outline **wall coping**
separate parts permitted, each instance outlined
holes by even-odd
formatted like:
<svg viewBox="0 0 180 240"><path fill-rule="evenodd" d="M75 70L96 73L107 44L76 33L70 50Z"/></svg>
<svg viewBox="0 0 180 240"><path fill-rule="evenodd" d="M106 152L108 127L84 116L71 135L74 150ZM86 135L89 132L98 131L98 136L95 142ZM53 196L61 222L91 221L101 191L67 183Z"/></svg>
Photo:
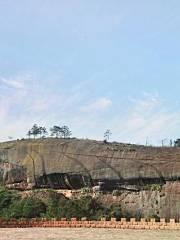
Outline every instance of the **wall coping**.
<svg viewBox="0 0 180 240"><path fill-rule="evenodd" d="M80 220L78 220L75 218L71 218L71 220L67 220L66 218L62 218L61 220L58 220L54 218L49 220L45 218L37 219L36 218L28 219L20 218L22 219L9 219L11 220L0 219L0 227L3 228L21 228L42 227L53 227L70 228L74 227L75 228L107 228L128 229L145 229L164 230L162 229L171 230L180 230L180 221L176 223L175 219L172 219L166 220L163 218L159 220L161 221L155 222L157 221L153 218L148 220L143 218L139 220L137 220L134 218L129 219L123 218L120 219L122 220L117 220L115 217L108 221L105 217L98 221L90 221L85 217Z"/></svg>

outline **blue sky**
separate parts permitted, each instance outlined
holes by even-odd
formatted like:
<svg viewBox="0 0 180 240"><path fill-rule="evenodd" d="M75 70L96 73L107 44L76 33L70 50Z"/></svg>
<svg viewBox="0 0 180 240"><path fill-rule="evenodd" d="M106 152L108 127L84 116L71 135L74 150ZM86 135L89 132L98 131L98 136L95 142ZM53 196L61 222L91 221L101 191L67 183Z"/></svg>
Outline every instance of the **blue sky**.
<svg viewBox="0 0 180 240"><path fill-rule="evenodd" d="M33 0L29 1L19 0L0 0L0 140L7 140L8 136L22 138L34 122L49 127L54 124L66 124L70 126L74 136L85 138L102 139L106 129L111 129L112 135L111 140L123 142L144 143L148 137L149 144L160 144L161 139L174 139L180 137L180 100L179 96L180 84L180 2L176 0L126 1L116 0L93 0L89 1L77 0Z"/></svg>

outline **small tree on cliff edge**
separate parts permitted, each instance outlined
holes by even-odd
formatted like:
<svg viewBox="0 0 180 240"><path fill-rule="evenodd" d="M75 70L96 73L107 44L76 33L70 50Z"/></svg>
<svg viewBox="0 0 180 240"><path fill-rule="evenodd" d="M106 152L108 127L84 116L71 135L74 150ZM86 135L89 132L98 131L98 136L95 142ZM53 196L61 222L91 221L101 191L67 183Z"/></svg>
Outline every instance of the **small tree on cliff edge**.
<svg viewBox="0 0 180 240"><path fill-rule="evenodd" d="M57 125L53 126L54 127L50 128L51 136L53 137L57 137L55 138L61 137L61 127L59 126L55 126Z"/></svg>
<svg viewBox="0 0 180 240"><path fill-rule="evenodd" d="M47 132L46 128L41 126L39 126L36 124L34 124L32 128L30 128L32 129L28 131L27 136L30 138L32 134L35 139L39 134L39 136L44 138L48 133Z"/></svg>
<svg viewBox="0 0 180 240"><path fill-rule="evenodd" d="M63 126L61 127L62 135L64 138L69 138L72 134L72 133L69 128L68 126Z"/></svg>
<svg viewBox="0 0 180 240"><path fill-rule="evenodd" d="M45 137L48 133L45 127L39 127L39 133L41 138L45 138Z"/></svg>
<svg viewBox="0 0 180 240"><path fill-rule="evenodd" d="M37 124L34 124L30 131L28 133L29 135L31 132L31 136L32 134L35 139L37 135L38 136L40 133L40 132L39 128Z"/></svg>
<svg viewBox="0 0 180 240"><path fill-rule="evenodd" d="M110 130L108 128L104 134L104 141L107 141L105 142L109 141L109 139L112 134Z"/></svg>
<svg viewBox="0 0 180 240"><path fill-rule="evenodd" d="M174 146L176 147L180 147L180 139L176 139L174 142Z"/></svg>
<svg viewBox="0 0 180 240"><path fill-rule="evenodd" d="M51 134L51 136L55 136L57 138L61 137L66 138L70 137L72 134L68 126L61 126L63 127L57 126L52 126L54 127L50 128Z"/></svg>
<svg viewBox="0 0 180 240"><path fill-rule="evenodd" d="M27 134L27 135L30 140L32 134L30 129Z"/></svg>

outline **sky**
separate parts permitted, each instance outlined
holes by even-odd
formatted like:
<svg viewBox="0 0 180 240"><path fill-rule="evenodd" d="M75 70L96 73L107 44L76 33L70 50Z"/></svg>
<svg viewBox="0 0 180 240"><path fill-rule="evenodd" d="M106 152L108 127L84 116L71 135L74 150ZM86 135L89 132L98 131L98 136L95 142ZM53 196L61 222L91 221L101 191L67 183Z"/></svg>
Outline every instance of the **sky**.
<svg viewBox="0 0 180 240"><path fill-rule="evenodd" d="M32 0L28 1L20 0L0 0L0 141L7 141L11 136L13 139L26 137L26 133L34 123L45 126L49 129L52 125L68 125L72 131L74 137L102 140L105 130L110 129L112 133L110 140L113 141L133 143L159 145L163 139L168 144L170 139L180 138L180 6L180 0L125 0L86 0Z"/></svg>

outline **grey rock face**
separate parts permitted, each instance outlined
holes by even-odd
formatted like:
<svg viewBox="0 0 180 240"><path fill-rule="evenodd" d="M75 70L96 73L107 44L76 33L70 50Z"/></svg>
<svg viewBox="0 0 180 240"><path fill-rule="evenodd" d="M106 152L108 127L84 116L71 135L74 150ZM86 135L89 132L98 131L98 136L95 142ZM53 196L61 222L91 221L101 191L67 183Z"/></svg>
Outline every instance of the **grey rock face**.
<svg viewBox="0 0 180 240"><path fill-rule="evenodd" d="M156 206L158 214L164 217L164 212L169 217L178 217L179 211L180 183L179 185L180 173L180 148L160 147L150 147L113 143L106 143L89 140L67 139L42 139L40 140L22 140L9 142L0 144L0 182L11 188L27 189L34 187L49 187L57 189L77 189L88 186L97 186L99 182L103 183L103 187L108 190L119 189L123 191L130 191L128 195L134 204L133 210L142 208L147 205L148 198L151 206ZM150 187L147 192L147 186L153 186L162 188L163 190L157 190L155 194ZM154 202L154 196L158 199Z"/></svg>
<svg viewBox="0 0 180 240"><path fill-rule="evenodd" d="M114 188L123 185L137 185L154 183L163 184L167 181L173 181L179 179L180 175L180 148L168 148L148 147L114 143L108 144L101 142L87 140L67 139L46 139L42 140L23 140L4 143L0 143L0 180L6 184L11 183L26 182L35 185L50 186L56 188L80 188L84 186L91 186L96 185L98 181L104 181L107 186L113 184Z"/></svg>

